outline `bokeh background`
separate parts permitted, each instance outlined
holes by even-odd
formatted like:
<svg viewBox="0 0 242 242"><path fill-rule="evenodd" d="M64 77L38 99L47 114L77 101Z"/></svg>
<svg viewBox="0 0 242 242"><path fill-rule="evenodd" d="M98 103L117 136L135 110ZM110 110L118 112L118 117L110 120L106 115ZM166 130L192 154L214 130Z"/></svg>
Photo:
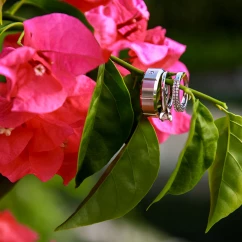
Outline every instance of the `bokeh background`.
<svg viewBox="0 0 242 242"><path fill-rule="evenodd" d="M47 183L42 183L32 175L20 180L13 190L0 201L0 209L8 208L12 211L19 221L26 224L38 232L40 236L40 242L52 241L63 242L163 242L230 242L242 240L242 209L239 209L232 214L215 225L207 235L205 231L209 210L209 192L207 178L207 173L194 190L184 195L178 196L172 196L168 195L158 203L154 204L146 213L146 208L163 187L176 164L177 159L186 139L186 135L171 137L168 141L160 146L161 152L161 168L159 176L151 191L137 207L124 218L106 222L91 226L59 232L54 232L55 228L73 212L93 184L94 179L88 179L81 187L76 190L73 183L65 187L60 178L56 177ZM241 15L242 1L238 0L223 1L219 0L171 0L146 0L150 15L149 28L159 25L167 29L167 36L188 46L187 50L181 59L188 67L190 74L190 87L227 102L230 111L242 115L242 19ZM209 106L215 118L224 115L215 108Z"/></svg>

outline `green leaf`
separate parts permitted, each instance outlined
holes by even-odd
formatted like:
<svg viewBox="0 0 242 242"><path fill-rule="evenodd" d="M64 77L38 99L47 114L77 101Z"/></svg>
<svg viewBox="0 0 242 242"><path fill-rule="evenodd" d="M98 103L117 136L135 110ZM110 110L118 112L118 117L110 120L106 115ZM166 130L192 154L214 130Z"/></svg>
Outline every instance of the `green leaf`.
<svg viewBox="0 0 242 242"><path fill-rule="evenodd" d="M6 195L16 184L17 183L13 183L8 180L8 179L0 174L0 199Z"/></svg>
<svg viewBox="0 0 242 242"><path fill-rule="evenodd" d="M140 104L140 94L142 79L142 77L138 76L133 76L130 74L124 77L124 81L127 87L130 94L131 98L132 107L134 112L134 116L136 120L137 124L142 114L142 112Z"/></svg>
<svg viewBox="0 0 242 242"><path fill-rule="evenodd" d="M241 206L242 202L242 158L241 154L242 146L242 117L231 113L227 113L227 116L219 119L215 122L219 131L219 135L218 146L215 160L209 171L210 200L210 212L206 232L208 232L212 226L216 223L221 219L227 216Z"/></svg>
<svg viewBox="0 0 242 242"><path fill-rule="evenodd" d="M93 29L86 19L83 13L79 10L73 6L63 1L55 0L21 0L25 3L23 4L29 4L33 6L37 7L43 10L47 13L55 13L53 12L64 13L73 16L77 18L91 30L93 30Z"/></svg>
<svg viewBox="0 0 242 242"><path fill-rule="evenodd" d="M177 195L185 193L191 190L199 181L205 172L210 166L214 160L216 152L218 136L218 131L214 123L212 115L209 111L199 100L195 100L189 135L187 141L183 150L181 151L178 162L175 169L172 174L167 183L161 192L152 203L150 206L154 203L158 201L164 196L169 193L170 194Z"/></svg>
<svg viewBox="0 0 242 242"><path fill-rule="evenodd" d="M79 186L84 179L103 168L128 139L133 125L133 119L134 117L129 93L121 76L112 61L110 61L99 68L98 78L85 124L80 147L78 161L79 159L79 167L76 179L76 186Z"/></svg>
<svg viewBox="0 0 242 242"><path fill-rule="evenodd" d="M4 33L10 30L11 28L13 32L15 30L21 31L22 29L23 31L23 23L21 22L11 22L7 21L3 23L5 24L1 26L0 31L0 36Z"/></svg>
<svg viewBox="0 0 242 242"><path fill-rule="evenodd" d="M114 219L123 216L136 206L149 190L156 178L158 173L160 161L159 156L159 146L154 129L147 119L143 118L139 123L135 131L128 144L123 149L120 155L113 160L97 183L86 198L85 198L76 211L70 218L57 228L57 230L67 229L75 227L88 225L111 219Z"/></svg>

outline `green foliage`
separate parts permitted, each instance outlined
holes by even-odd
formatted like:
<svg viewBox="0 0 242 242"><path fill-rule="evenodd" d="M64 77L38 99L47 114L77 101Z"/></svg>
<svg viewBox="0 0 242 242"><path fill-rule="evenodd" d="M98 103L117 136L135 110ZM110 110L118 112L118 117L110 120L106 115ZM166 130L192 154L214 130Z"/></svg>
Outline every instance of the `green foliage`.
<svg viewBox="0 0 242 242"><path fill-rule="evenodd" d="M121 76L111 60L107 64L100 66L98 76L96 87L94 92L85 124L79 151L79 167L76 179L76 186L79 186L84 179L103 168L127 140L130 134L133 123L133 112L129 93Z"/></svg>
<svg viewBox="0 0 242 242"><path fill-rule="evenodd" d="M217 127L219 131L219 136L217 152L215 161L209 170L209 180L211 199L211 204L209 218L207 227L206 232L208 232L211 227L221 219L227 216L242 205L242 158L241 154L242 146L242 117L228 112L227 116L219 119L215 122Z"/></svg>
<svg viewBox="0 0 242 242"><path fill-rule="evenodd" d="M143 117L140 121L135 131L127 145L122 150L119 154L111 163L107 168L97 183L86 198L85 198L76 211L69 219L57 228L57 230L67 229L75 227L88 225L110 219L121 217L127 213L138 204L140 200L144 197L151 187L157 176L159 168L159 145L153 128L147 119Z"/></svg>
<svg viewBox="0 0 242 242"><path fill-rule="evenodd" d="M199 181L204 173L210 166L214 160L216 152L218 136L218 131L214 123L213 118L211 114L207 108L198 100L196 100L193 107L193 115L192 117L189 135L185 146L181 153L176 167L169 179L167 183L161 192L156 198L151 205L159 200L168 193L170 194L177 195L185 193L191 190Z"/></svg>
<svg viewBox="0 0 242 242"><path fill-rule="evenodd" d="M140 104L140 97L141 81L142 77L136 76L133 77L130 73L129 75L128 75L124 77L124 81L129 91L129 92L131 99L132 106L134 113L134 117L136 126L142 114L142 112Z"/></svg>

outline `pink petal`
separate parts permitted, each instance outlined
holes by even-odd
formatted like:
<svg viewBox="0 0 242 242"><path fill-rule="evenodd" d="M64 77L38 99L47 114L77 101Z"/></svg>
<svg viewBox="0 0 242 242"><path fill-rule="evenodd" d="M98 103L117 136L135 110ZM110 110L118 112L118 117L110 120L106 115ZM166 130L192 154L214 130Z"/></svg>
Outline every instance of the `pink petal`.
<svg viewBox="0 0 242 242"><path fill-rule="evenodd" d="M36 51L32 48L28 47L22 47L12 51L4 57L0 59L0 74L5 75L7 79L7 98L14 97L13 106L12 110L15 111L25 112L40 113L50 112L56 109L62 105L65 100L67 95L65 91L59 81L53 76L45 65L45 63L42 65L45 71L43 74L39 75L35 74L35 69L39 61L35 63L35 58L42 59L36 55Z"/></svg>
<svg viewBox="0 0 242 242"><path fill-rule="evenodd" d="M24 21L24 29L25 33L24 44L45 52L46 56L50 55L51 60L53 63L53 68L61 69L63 68L67 71L77 75L83 74L95 68L104 62L101 49L93 35L89 29L77 19L69 15L58 13L53 13Z"/></svg>
<svg viewBox="0 0 242 242"><path fill-rule="evenodd" d="M28 149L24 149L23 151L18 157L7 164L4 165L0 164L0 170L2 175L8 178L11 182L15 182L26 175L31 173L31 169L29 161L29 158Z"/></svg>
<svg viewBox="0 0 242 242"><path fill-rule="evenodd" d="M36 54L36 50L30 47L24 47L26 46L15 49L11 48L5 48L7 49L9 53L2 58L0 60L0 64L6 66L10 67L22 64L27 62L32 59L35 55Z"/></svg>
<svg viewBox="0 0 242 242"><path fill-rule="evenodd" d="M52 178L58 171L60 168L63 162L64 157L64 153L62 152L61 148L57 148L55 149L50 151L34 153L30 154L29 158L31 170L31 174L33 174L37 177L42 181L45 182Z"/></svg>
<svg viewBox="0 0 242 242"><path fill-rule="evenodd" d="M189 78L189 72L185 64L179 61L176 62L171 66L168 68L167 67L167 71L174 72L183 72L187 73L187 74Z"/></svg>
<svg viewBox="0 0 242 242"><path fill-rule="evenodd" d="M0 154L0 164L2 165L6 165L16 159L22 152L25 148L29 142L33 134L31 131L20 127L16 128L17 129L12 130L10 136L6 136L5 134L0 134L0 147L1 145ZM2 128L1 126L0 129Z"/></svg>
<svg viewBox="0 0 242 242"><path fill-rule="evenodd" d="M181 112L176 112L173 108L172 112L172 116L173 116L172 122L168 121L165 121L163 122L157 118L151 118L150 120L154 127L158 130L165 133L172 134L181 134L189 131L190 127L190 122L191 118L190 115L184 112L180 113Z"/></svg>
<svg viewBox="0 0 242 242"><path fill-rule="evenodd" d="M138 58L138 61L142 63L144 65L150 66L155 63L158 62L164 58L165 58L168 52L168 47L164 45L156 45L148 43L142 42L138 43L131 43L130 45L130 49L134 51ZM136 66L137 66L134 62L133 64Z"/></svg>
<svg viewBox="0 0 242 242"><path fill-rule="evenodd" d="M95 86L95 82L91 79L85 75L77 76L75 88L72 91L72 92L65 102L62 107L51 113L45 115L45 117L47 117L52 120L59 120L68 124L73 124L81 120L84 124L92 96Z"/></svg>
<svg viewBox="0 0 242 242"><path fill-rule="evenodd" d="M77 169L77 163L78 153L80 142L80 138L82 134L83 128L83 126L75 129L74 130L74 134L68 137L65 147L63 147L63 150L65 155L63 163L60 169L57 173L59 175L63 178L63 182L65 186L66 185L75 177Z"/></svg>
<svg viewBox="0 0 242 242"><path fill-rule="evenodd" d="M69 126L61 121L55 120L55 123L52 123L51 120L48 120L48 116L42 115L41 117L37 117L31 120L27 121L27 126L28 128L33 130L34 134L29 147L31 151L32 152L36 152L49 151L61 146L64 141L73 133L73 129Z"/></svg>
<svg viewBox="0 0 242 242"><path fill-rule="evenodd" d="M158 26L152 29L147 30L146 33L145 42L146 42L158 45L160 44L161 46L164 42L165 38L166 30L161 27L162 26Z"/></svg>
<svg viewBox="0 0 242 242"><path fill-rule="evenodd" d="M95 13L97 12L90 11L85 14L87 19L92 26L93 26L95 30L94 34L98 42L101 46L103 48L105 48L110 49L110 45L111 45L116 41L117 35L117 31L116 24L113 18L106 16L100 11L100 13ZM98 9L102 9L101 7Z"/></svg>
<svg viewBox="0 0 242 242"><path fill-rule="evenodd" d="M60 168L63 161L64 155L60 147L50 151L42 152L38 152L29 154L28 150L26 149L13 161L6 165L0 165L0 169L2 174L6 177L12 182L15 182L23 177L28 174L33 174L37 177L44 182L52 178L57 172Z"/></svg>
<svg viewBox="0 0 242 242"><path fill-rule="evenodd" d="M11 102L13 101L9 101L5 98L0 97L0 126L3 127L9 127L14 128L22 124L36 115L34 114L23 112L13 112L11 111L13 103Z"/></svg>
<svg viewBox="0 0 242 242"><path fill-rule="evenodd" d="M22 69L16 74L16 78L25 74L24 79L25 77L26 81L23 86L19 89L16 97L13 102L13 106L12 111L16 111L38 113L47 113L55 110L59 108L64 102L67 96L67 94L60 83L51 75L45 74L42 76L37 76L28 68Z"/></svg>
<svg viewBox="0 0 242 242"><path fill-rule="evenodd" d="M15 241L22 242L32 242L37 241L38 237L37 233L34 232L24 225L18 223L11 213L8 211L4 211L0 213L0 237L2 242L17 242Z"/></svg>
<svg viewBox="0 0 242 242"><path fill-rule="evenodd" d="M77 161L78 153L68 153L70 154L65 154L65 157L61 167L57 173L58 175L62 177L64 186L65 185L69 185L67 184L75 177L77 170Z"/></svg>

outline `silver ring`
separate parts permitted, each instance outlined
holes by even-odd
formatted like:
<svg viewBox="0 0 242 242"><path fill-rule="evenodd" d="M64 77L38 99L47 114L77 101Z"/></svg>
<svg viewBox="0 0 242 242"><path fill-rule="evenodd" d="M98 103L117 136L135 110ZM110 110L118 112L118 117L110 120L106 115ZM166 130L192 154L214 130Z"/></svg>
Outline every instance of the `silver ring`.
<svg viewBox="0 0 242 242"><path fill-rule="evenodd" d="M161 87L160 82L161 76L164 72L164 70L160 68L149 68L145 73L142 82L142 88L140 98L141 104L141 108L143 112L144 115L151 116L159 117L161 106Z"/></svg>
<svg viewBox="0 0 242 242"><path fill-rule="evenodd" d="M185 109L187 105L188 99L189 97L187 93L184 93L183 98L182 96L182 101L180 101L179 87L182 80L184 80L184 86L188 87L188 83L189 81L187 76L185 72L178 72L175 77L173 84L172 93L173 98L174 108L177 112L183 112Z"/></svg>
<svg viewBox="0 0 242 242"><path fill-rule="evenodd" d="M168 71L167 73L166 71L162 74L161 81L161 100L162 106L159 118L163 121L167 120L172 121L171 107L172 105L172 96L169 89L168 91L168 88L171 87L165 84L165 83Z"/></svg>

